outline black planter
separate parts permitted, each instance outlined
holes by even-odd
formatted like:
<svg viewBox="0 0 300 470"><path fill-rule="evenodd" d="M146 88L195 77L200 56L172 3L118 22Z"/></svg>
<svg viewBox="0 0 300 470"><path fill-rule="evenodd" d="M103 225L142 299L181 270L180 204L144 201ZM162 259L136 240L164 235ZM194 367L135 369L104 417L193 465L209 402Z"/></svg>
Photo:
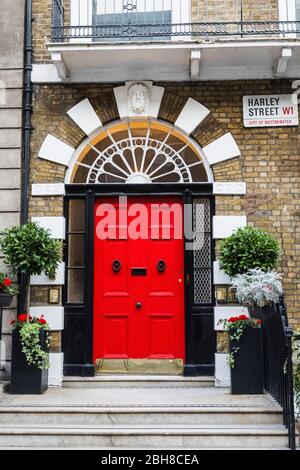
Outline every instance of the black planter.
<svg viewBox="0 0 300 470"><path fill-rule="evenodd" d="M13 295L5 293L0 293L0 308L5 307L9 307L12 301L13 297Z"/></svg>
<svg viewBox="0 0 300 470"><path fill-rule="evenodd" d="M273 303L263 307L260 307L256 305L252 305L248 306L248 309L251 317L265 321L272 317L276 316L277 312L276 305Z"/></svg>
<svg viewBox="0 0 300 470"><path fill-rule="evenodd" d="M48 386L48 369L40 369L27 363L25 355L22 351L22 347L20 339L19 331L17 328L12 331L12 355L11 370L10 393L13 394L40 394L47 390ZM48 350L46 342L48 334L48 331L40 331L40 342L41 346L44 351Z"/></svg>
<svg viewBox="0 0 300 470"><path fill-rule="evenodd" d="M262 332L261 328L252 328L250 327L245 329L239 341L230 341L230 352L232 352L234 347L239 347L238 351L234 355L235 368L231 368L231 394L263 394L263 365L262 342Z"/></svg>

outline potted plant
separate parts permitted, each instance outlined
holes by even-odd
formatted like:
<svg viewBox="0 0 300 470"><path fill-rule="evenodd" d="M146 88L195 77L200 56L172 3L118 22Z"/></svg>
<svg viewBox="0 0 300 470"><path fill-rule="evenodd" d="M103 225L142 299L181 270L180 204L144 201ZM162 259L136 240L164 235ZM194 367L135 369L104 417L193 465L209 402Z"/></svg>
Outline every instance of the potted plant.
<svg viewBox="0 0 300 470"><path fill-rule="evenodd" d="M262 347L261 320L250 318L245 315L241 315L236 317L231 317L222 321L225 331L228 332L230 341L230 353L228 357L228 363L231 369L231 394L263 394L263 364Z"/></svg>
<svg viewBox="0 0 300 470"><path fill-rule="evenodd" d="M11 303L13 298L18 292L18 288L14 287L13 288L12 281L8 275L2 272L0 272L0 308L5 307L9 307Z"/></svg>
<svg viewBox="0 0 300 470"><path fill-rule="evenodd" d="M56 270L61 259L61 246L60 242L52 238L49 230L44 229L34 222L19 226L15 226L5 230L2 235L0 241L1 249L5 258L5 264L9 265L13 273L21 272L28 275L39 275L43 272L51 278L55 278Z"/></svg>
<svg viewBox="0 0 300 470"><path fill-rule="evenodd" d="M273 236L261 229L248 226L239 229L229 237L222 242L219 255L219 263L220 267L225 273L231 277L248 272L252 269L260 269L265 272L275 269L277 265L280 252L279 246L277 241Z"/></svg>
<svg viewBox="0 0 300 470"><path fill-rule="evenodd" d="M236 295L238 302L247 306L252 317L264 320L276 314L276 309L275 305L279 303L280 298L283 294L282 279L282 275L274 271L264 272L260 269L252 269L247 273L238 275L232 279L232 288L235 289Z"/></svg>
<svg viewBox="0 0 300 470"><path fill-rule="evenodd" d="M49 349L50 337L49 330L49 326L42 314L39 318L30 316L26 314L20 314L16 321L11 322L13 327L12 336L12 354L11 371L10 394L39 394L44 392L48 387Z"/></svg>
<svg viewBox="0 0 300 470"><path fill-rule="evenodd" d="M4 231L0 238L0 247L5 257L4 261L10 268L13 273L17 273L22 281L21 284L23 296L21 298L25 313L19 316L14 326L12 347L11 393L42 393L47 387L47 353L46 349L48 341L48 326L44 319L31 318L26 312L29 307L29 279L31 275L39 275L43 272L51 279L55 278L56 270L62 257L62 248L60 242L52 238L50 232L41 227L36 223L30 223L10 228ZM28 334L28 340L33 340L27 348L24 334ZM43 364L37 361L39 357L43 357ZM25 298L27 292L27 302Z"/></svg>

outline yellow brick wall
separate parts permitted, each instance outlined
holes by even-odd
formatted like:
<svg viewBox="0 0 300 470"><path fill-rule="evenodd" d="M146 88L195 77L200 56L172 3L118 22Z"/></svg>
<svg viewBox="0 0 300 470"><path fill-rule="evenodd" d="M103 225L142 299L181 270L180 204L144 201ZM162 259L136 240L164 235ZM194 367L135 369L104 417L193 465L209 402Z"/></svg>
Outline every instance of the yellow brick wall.
<svg viewBox="0 0 300 470"><path fill-rule="evenodd" d="M205 145L226 132L231 131L241 150L241 157L213 166L215 181L247 181L247 197L231 196L217 196L216 201L216 213L227 215L247 215L249 224L263 228L274 234L279 241L283 251L281 263L289 314L292 323L300 325L300 229L300 139L299 128L290 127L282 128L244 128L242 118L242 95L256 94L289 93L291 83L287 80L275 80L250 81L181 83L160 83L166 90L158 118L174 122L187 99L191 97L199 101L211 110L211 115L193 134L200 145ZM104 124L118 118L113 92L113 83L105 85L71 85L35 86L34 96L33 125L35 129L32 136L31 183L63 181L65 169L61 166L37 158L38 151L46 135L50 132L77 147L84 138L83 134L65 114L66 110L86 96L90 99ZM61 215L63 210L61 197L48 198L36 197L30 200L30 213L34 216Z"/></svg>
<svg viewBox="0 0 300 470"><path fill-rule="evenodd" d="M192 20L195 22L242 21L270 21L278 19L278 0L242 0L192 0Z"/></svg>

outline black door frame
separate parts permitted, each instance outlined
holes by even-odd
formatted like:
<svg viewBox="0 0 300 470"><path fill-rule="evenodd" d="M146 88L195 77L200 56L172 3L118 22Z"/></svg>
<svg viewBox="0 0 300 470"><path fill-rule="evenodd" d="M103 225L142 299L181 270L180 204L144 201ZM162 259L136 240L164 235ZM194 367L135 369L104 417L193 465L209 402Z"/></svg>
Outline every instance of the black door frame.
<svg viewBox="0 0 300 470"><path fill-rule="evenodd" d="M98 185L90 184L74 184L66 185L65 205L65 215L67 220L66 229L66 241L68 234L68 200L73 199L85 200L85 276L84 295L85 301L83 305L67 304L67 275L65 285L63 289L63 301L65 308L65 329L63 333L63 349L67 358L64 367L64 375L94 376L93 353L93 322L94 260L94 208L95 198L101 197L136 196L181 196L184 204L192 204L193 198L206 198L210 200L211 210L211 219L214 214L215 208L213 193L213 185L209 183L193 183L185 184L178 183L174 184L151 184L147 185L107 184ZM211 284L212 290L212 304L194 305L192 301L193 295L193 282L191 282L193 266L193 253L184 248L185 272L185 339L186 359L184 369L184 375L188 376L207 375L214 375L215 334L213 324L215 302L214 298L213 279ZM201 359L201 351L197 340L203 329L207 330L206 339L209 343L209 353L205 352L205 360ZM81 359L73 361L71 349L78 348L78 341L82 341L82 350ZM214 258L214 244L212 239L211 248L211 257L212 263ZM67 255L67 243L65 249L65 259ZM66 263L66 276L67 274L67 261Z"/></svg>

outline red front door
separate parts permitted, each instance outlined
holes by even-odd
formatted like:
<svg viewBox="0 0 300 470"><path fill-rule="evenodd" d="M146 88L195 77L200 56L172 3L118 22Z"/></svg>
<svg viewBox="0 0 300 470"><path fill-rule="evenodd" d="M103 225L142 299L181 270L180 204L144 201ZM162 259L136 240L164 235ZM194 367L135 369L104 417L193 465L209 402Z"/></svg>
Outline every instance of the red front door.
<svg viewBox="0 0 300 470"><path fill-rule="evenodd" d="M118 198L103 198L96 202L95 209L94 308L94 361L101 358L108 359L126 358L131 359L184 359L184 249L182 231L182 222L183 210L181 200L176 198L129 198L120 204Z"/></svg>

